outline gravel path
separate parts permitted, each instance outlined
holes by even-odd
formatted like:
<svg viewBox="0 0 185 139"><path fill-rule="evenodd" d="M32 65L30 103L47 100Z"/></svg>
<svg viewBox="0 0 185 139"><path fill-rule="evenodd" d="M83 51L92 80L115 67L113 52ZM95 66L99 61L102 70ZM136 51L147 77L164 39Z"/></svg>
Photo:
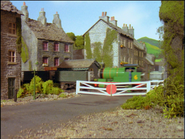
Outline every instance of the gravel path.
<svg viewBox="0 0 185 139"><path fill-rule="evenodd" d="M95 113L93 114L80 116L75 119L69 121L65 123L61 123L60 127L44 129L45 125L36 129L27 129L23 130L15 136L10 138L15 139L22 139L20 138L27 139L25 138L32 139L50 139L73 138L184 138L184 118L179 118L168 119L164 118L161 107L154 108L147 110L124 110L118 106L115 110L99 113ZM34 101L39 101L39 99L38 99ZM47 100L52 100L51 98Z"/></svg>

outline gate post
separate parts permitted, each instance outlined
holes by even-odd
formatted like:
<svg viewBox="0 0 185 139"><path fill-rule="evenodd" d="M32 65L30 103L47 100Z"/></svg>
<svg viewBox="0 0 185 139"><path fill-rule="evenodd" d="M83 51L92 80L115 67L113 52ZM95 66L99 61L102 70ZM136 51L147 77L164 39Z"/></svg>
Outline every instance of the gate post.
<svg viewBox="0 0 185 139"><path fill-rule="evenodd" d="M148 81L147 84L147 92L145 93L148 93L151 89L151 81Z"/></svg>
<svg viewBox="0 0 185 139"><path fill-rule="evenodd" d="M15 89L14 97L14 101L17 102L17 93L18 89Z"/></svg>
<svg viewBox="0 0 185 139"><path fill-rule="evenodd" d="M80 81L77 80L76 83L76 96L80 90Z"/></svg>

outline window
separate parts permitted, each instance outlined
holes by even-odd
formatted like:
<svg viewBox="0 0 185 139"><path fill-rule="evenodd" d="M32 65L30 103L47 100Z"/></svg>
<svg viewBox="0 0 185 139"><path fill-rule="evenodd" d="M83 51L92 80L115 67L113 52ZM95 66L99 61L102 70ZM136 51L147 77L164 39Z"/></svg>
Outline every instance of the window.
<svg viewBox="0 0 185 139"><path fill-rule="evenodd" d="M54 51L59 51L59 43L54 43Z"/></svg>
<svg viewBox="0 0 185 139"><path fill-rule="evenodd" d="M69 45L67 44L65 44L64 49L65 52L69 52Z"/></svg>
<svg viewBox="0 0 185 139"><path fill-rule="evenodd" d="M14 63L16 62L16 55L15 51L10 51L8 52L9 60L7 61Z"/></svg>
<svg viewBox="0 0 185 139"><path fill-rule="evenodd" d="M59 66L59 58L54 58L54 66Z"/></svg>
<svg viewBox="0 0 185 139"><path fill-rule="evenodd" d="M16 34L16 24L14 23L9 23L8 28L9 29L8 32L12 34Z"/></svg>
<svg viewBox="0 0 185 139"><path fill-rule="evenodd" d="M43 57L43 64L48 65L48 57Z"/></svg>
<svg viewBox="0 0 185 139"><path fill-rule="evenodd" d="M131 49L133 49L133 42L131 42Z"/></svg>
<svg viewBox="0 0 185 139"><path fill-rule="evenodd" d="M126 48L126 40L124 40L124 45Z"/></svg>
<svg viewBox="0 0 185 139"><path fill-rule="evenodd" d="M44 51L48 51L48 43L47 42L43 42L43 49Z"/></svg>

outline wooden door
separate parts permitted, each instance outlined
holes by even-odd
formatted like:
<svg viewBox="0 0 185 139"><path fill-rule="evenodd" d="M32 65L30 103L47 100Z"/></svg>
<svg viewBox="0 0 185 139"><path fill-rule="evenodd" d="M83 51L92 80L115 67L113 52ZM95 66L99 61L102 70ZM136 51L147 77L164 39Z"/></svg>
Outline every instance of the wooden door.
<svg viewBox="0 0 185 139"><path fill-rule="evenodd" d="M8 99L12 99L14 95L15 91L15 78L8 78Z"/></svg>

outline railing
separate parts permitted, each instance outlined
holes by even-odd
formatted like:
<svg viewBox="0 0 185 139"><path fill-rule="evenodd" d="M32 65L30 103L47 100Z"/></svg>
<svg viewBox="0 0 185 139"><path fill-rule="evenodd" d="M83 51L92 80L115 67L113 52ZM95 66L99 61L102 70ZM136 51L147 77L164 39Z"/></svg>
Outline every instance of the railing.
<svg viewBox="0 0 185 139"><path fill-rule="evenodd" d="M114 96L118 96L135 95L144 95L155 87L160 86L158 85L163 85L163 80L144 81L136 82L123 82L117 83L109 82L101 82L87 81L83 81L77 80L76 83L76 94L90 94L97 95ZM109 90L108 88L109 85ZM110 88L111 86L111 90Z"/></svg>

